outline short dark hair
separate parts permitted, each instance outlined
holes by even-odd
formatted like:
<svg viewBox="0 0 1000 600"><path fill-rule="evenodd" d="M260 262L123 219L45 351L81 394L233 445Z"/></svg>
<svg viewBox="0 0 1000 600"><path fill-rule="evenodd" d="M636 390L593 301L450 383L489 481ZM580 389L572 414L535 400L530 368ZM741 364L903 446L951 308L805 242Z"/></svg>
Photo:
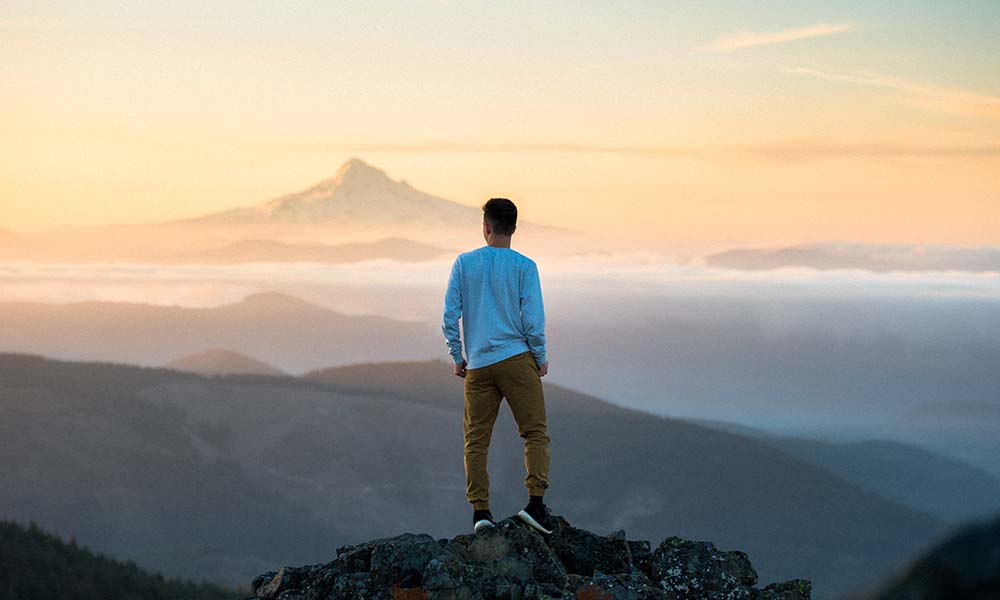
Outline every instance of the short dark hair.
<svg viewBox="0 0 1000 600"><path fill-rule="evenodd" d="M514 203L510 200L506 198L492 198L483 205L484 218L490 225L494 232L501 235L512 235L515 229L517 220L517 209Z"/></svg>

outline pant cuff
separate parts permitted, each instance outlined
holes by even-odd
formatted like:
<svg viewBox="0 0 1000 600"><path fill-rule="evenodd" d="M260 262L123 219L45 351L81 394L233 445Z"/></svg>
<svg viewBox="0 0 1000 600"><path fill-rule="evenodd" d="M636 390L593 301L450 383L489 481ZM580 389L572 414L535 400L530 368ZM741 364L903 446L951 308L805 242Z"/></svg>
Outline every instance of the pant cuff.
<svg viewBox="0 0 1000 600"><path fill-rule="evenodd" d="M529 487L528 489L529 495L534 496L544 496L545 490L547 488L537 487Z"/></svg>
<svg viewBox="0 0 1000 600"><path fill-rule="evenodd" d="M474 510L489 510L489 501L477 501L472 503Z"/></svg>

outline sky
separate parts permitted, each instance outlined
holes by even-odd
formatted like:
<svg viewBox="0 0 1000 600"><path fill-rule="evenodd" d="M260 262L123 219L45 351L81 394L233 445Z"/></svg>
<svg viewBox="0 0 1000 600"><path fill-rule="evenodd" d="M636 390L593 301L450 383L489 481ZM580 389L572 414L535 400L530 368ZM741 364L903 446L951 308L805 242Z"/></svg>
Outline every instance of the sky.
<svg viewBox="0 0 1000 600"><path fill-rule="evenodd" d="M4 0L0 10L0 228L29 231L59 226L160 221L262 202L330 177L346 159L355 155L427 192L473 206L494 195L515 198L525 219L586 230L632 232L638 237L721 241L738 245L824 241L988 245L1000 238L1000 5L990 1L687 2L572 3L380 2L59 2Z"/></svg>

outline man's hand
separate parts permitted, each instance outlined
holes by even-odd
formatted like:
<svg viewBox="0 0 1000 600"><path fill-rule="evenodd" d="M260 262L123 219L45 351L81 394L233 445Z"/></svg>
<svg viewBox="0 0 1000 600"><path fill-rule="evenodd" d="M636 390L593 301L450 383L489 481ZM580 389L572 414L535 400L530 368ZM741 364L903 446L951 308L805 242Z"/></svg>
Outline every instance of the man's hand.
<svg viewBox="0 0 1000 600"><path fill-rule="evenodd" d="M547 374L548 370L549 362L547 361L541 365L539 365L539 377L543 377Z"/></svg>
<svg viewBox="0 0 1000 600"><path fill-rule="evenodd" d="M466 368L467 362L463 361L460 363L454 363L454 373L456 376L464 378L466 375Z"/></svg>

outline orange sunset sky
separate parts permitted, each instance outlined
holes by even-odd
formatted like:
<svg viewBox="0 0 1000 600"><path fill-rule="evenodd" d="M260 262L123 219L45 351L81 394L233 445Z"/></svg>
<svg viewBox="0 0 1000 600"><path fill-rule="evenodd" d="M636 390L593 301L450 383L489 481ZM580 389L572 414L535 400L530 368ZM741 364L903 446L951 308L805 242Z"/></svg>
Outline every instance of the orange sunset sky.
<svg viewBox="0 0 1000 600"><path fill-rule="evenodd" d="M525 219L588 230L634 232L639 237L775 244L825 240L972 245L995 244L1000 235L1000 2L959 2L755 2L523 3L405 2L208 2L134 3L97 0L91 3L5 1L0 8L0 227L27 231L59 226L158 221L260 202L328 178L348 157L357 156L424 191L473 206L497 194L516 199Z"/></svg>

